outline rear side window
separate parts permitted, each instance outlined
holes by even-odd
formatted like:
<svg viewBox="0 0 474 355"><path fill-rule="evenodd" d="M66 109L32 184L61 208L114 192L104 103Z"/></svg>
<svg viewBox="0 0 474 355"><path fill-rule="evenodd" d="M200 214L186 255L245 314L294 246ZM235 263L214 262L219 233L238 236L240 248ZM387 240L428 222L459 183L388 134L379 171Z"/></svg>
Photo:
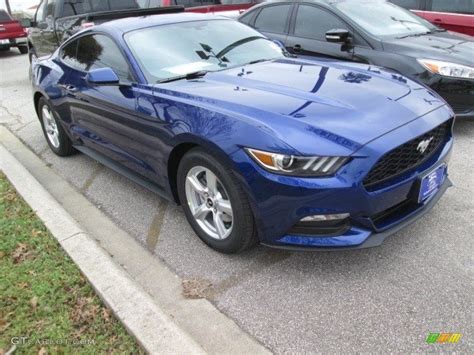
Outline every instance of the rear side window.
<svg viewBox="0 0 474 355"><path fill-rule="evenodd" d="M3 10L0 10L0 22L6 22L11 21L11 19L7 12Z"/></svg>
<svg viewBox="0 0 474 355"><path fill-rule="evenodd" d="M64 17L84 14L86 13L106 11L117 10L136 9L140 8L136 0L84 0L80 1L74 0L65 0L63 5L62 16Z"/></svg>
<svg viewBox="0 0 474 355"><path fill-rule="evenodd" d="M87 0L82 2L79 2L70 0L66 0L63 5L62 16L65 17L70 16L79 15L87 13L92 12L92 8L90 4Z"/></svg>
<svg viewBox="0 0 474 355"><path fill-rule="evenodd" d="M423 0L390 0L392 3L401 7L412 10L423 10L422 1Z"/></svg>
<svg viewBox="0 0 474 355"><path fill-rule="evenodd" d="M344 22L334 15L327 11L311 5L300 5L298 8L296 19L294 32L295 36L305 37L320 40L325 40L325 36L326 32L332 29L347 29L347 26Z"/></svg>
<svg viewBox="0 0 474 355"><path fill-rule="evenodd" d="M469 14L474 14L474 9L473 0L432 0L432 6L431 10L439 12L460 13Z"/></svg>
<svg viewBox="0 0 474 355"><path fill-rule="evenodd" d="M284 5L278 5L266 7L261 10L256 19L255 24L255 28L261 31L281 34L285 33L286 24L291 7L288 3Z"/></svg>

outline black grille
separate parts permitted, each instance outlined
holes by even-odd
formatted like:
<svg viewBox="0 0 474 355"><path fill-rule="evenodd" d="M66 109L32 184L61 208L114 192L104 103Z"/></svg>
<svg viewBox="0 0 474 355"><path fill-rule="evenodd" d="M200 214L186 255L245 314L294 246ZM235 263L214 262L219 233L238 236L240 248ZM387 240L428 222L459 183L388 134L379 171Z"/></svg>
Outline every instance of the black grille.
<svg viewBox="0 0 474 355"><path fill-rule="evenodd" d="M364 186L367 190L372 191L376 189L378 185L407 171L415 168L431 157L439 148L450 131L452 122L451 120L422 135L396 148L382 157L375 165L363 181ZM425 151L421 152L420 144L424 141L431 140Z"/></svg>

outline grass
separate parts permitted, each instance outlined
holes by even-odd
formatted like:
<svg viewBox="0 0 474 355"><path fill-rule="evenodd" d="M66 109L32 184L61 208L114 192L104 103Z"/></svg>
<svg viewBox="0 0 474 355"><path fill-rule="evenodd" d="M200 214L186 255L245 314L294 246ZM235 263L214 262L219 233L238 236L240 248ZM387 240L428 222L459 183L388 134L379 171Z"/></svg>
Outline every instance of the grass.
<svg viewBox="0 0 474 355"><path fill-rule="evenodd" d="M44 354L69 353L96 354L107 353L143 353L136 342L103 304L75 265L30 208L15 191L3 174L0 174L0 354L7 353L13 346L12 342L17 343L15 354L26 353Z"/></svg>

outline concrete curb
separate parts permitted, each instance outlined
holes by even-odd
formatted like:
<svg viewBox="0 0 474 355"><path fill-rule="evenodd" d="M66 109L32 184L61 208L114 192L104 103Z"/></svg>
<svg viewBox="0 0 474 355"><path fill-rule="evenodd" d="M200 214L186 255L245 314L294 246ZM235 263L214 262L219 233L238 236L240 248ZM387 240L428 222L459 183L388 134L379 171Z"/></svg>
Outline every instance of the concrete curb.
<svg viewBox="0 0 474 355"><path fill-rule="evenodd" d="M6 128L0 125L0 148L2 144L14 158L56 203L56 207L49 208L55 218L57 205L71 217L78 233L86 234L93 241L98 244L114 263L132 280L138 284L137 288L147 293L162 312L207 353L214 354L270 354L271 352L250 335L244 331L230 318L221 312L207 299L186 299L182 293L182 280L155 255L150 252L131 236L119 227L80 192L56 173L42 160ZM59 228L64 225L52 219L50 225ZM160 336L156 329L152 329L155 337ZM24 184L20 175L18 184ZM4 160L0 155L0 168ZM178 352L184 352L181 346Z"/></svg>
<svg viewBox="0 0 474 355"><path fill-rule="evenodd" d="M32 208L87 278L103 301L109 306L116 316L148 353L190 353L194 354L205 353L201 346L171 320L142 288L121 268L110 258L107 254L77 223L64 209L14 157L0 144L0 168L8 178L19 193Z"/></svg>

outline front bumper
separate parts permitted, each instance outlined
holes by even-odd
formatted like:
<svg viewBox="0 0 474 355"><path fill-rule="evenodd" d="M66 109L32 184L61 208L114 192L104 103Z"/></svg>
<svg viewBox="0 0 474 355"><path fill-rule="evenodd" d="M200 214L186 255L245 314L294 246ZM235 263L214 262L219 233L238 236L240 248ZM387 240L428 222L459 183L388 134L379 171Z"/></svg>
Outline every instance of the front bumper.
<svg viewBox="0 0 474 355"><path fill-rule="evenodd" d="M420 177L442 165L448 163L453 143L453 136L449 136L437 152L419 166L403 174L390 183L375 191L367 191L363 185L363 178L383 154L410 139L428 131L445 120L445 109L435 111L416 121L389 133L369 144L359 151L360 156L354 157L336 176L325 178L301 178L278 175L270 173L260 167L242 150L232 155L239 168L240 175L249 193L250 200L256 220L259 238L262 244L273 247L297 250L332 249L336 250L365 248L380 245L387 237L420 218L431 210L451 184L448 176L436 193L423 203L412 202L417 194ZM299 235L291 234L294 226L304 217L322 214L343 214L350 213L350 227L338 235Z"/></svg>
<svg viewBox="0 0 474 355"><path fill-rule="evenodd" d="M370 232L370 231L353 227L350 231L343 235L335 237L316 237L310 238L306 236L285 236L273 244L263 243L262 244L269 247L294 251L312 251L319 250L326 251L349 250L362 249L380 246L385 240L385 239L403 229L419 219L429 212L434 207L444 194L448 188L452 186L451 182L448 177L437 193L424 205L414 213L393 227L382 232Z"/></svg>
<svg viewBox="0 0 474 355"><path fill-rule="evenodd" d="M467 79L447 78L439 75L427 74L422 79L423 82L429 86L445 99L452 108L458 118L469 119L474 119L474 79Z"/></svg>

